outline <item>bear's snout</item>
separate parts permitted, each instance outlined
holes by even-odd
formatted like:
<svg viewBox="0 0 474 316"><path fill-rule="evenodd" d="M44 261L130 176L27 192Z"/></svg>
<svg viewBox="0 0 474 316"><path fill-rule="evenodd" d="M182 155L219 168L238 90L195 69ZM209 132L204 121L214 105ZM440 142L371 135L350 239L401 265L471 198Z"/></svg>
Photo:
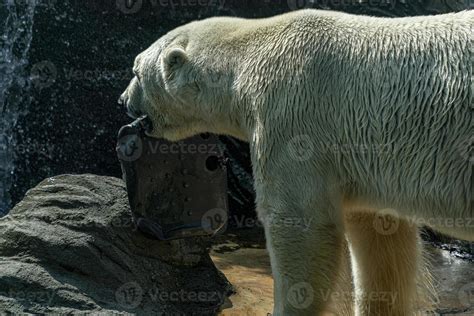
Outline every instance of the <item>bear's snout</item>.
<svg viewBox="0 0 474 316"><path fill-rule="evenodd" d="M139 111L132 107L130 102L129 101L128 95L127 92L124 92L120 97L118 100L119 105L125 106L126 107L127 115L133 119L137 119L138 118L142 115Z"/></svg>
<svg viewBox="0 0 474 316"><path fill-rule="evenodd" d="M135 76L132 80L126 90L123 92L118 101L119 104L126 107L127 115L134 119L144 115L143 111L138 110L138 108L142 108L142 103L143 101L140 87L138 84L137 78Z"/></svg>

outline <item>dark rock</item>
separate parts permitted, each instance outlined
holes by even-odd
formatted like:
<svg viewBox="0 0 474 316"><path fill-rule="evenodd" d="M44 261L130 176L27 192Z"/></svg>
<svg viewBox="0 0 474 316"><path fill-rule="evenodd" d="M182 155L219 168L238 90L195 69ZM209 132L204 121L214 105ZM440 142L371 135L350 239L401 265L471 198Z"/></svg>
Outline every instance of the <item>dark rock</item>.
<svg viewBox="0 0 474 316"><path fill-rule="evenodd" d="M449 251L452 256L457 257L461 259L468 260L474 263L474 243L469 241L457 240L445 235L443 235L425 227L422 236L433 245L439 248Z"/></svg>
<svg viewBox="0 0 474 316"><path fill-rule="evenodd" d="M206 240L200 239L160 242L147 238L135 230L131 221L125 187L120 179L87 175L63 175L45 180L27 193L25 198L8 215L0 220L0 311L16 313L67 313L107 311L120 313L178 315L214 315L231 291L231 287L224 276L215 267L208 254Z"/></svg>

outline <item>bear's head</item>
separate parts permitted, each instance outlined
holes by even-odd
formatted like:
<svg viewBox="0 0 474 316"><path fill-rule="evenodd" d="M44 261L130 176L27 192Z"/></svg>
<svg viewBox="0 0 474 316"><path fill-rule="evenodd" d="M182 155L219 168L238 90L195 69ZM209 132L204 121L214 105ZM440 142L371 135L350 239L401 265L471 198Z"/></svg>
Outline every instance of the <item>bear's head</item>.
<svg viewBox="0 0 474 316"><path fill-rule="evenodd" d="M209 132L232 135L237 133L233 128L231 104L233 100L232 94L234 78L233 70L229 56L223 52L222 43L215 33L215 23L204 20L198 22L194 22L178 28L165 35L143 52L137 56L134 65L134 77L126 90L120 98L119 102L126 106L129 116L135 118L145 115L152 121L153 129L147 135L174 141L189 137L200 133Z"/></svg>

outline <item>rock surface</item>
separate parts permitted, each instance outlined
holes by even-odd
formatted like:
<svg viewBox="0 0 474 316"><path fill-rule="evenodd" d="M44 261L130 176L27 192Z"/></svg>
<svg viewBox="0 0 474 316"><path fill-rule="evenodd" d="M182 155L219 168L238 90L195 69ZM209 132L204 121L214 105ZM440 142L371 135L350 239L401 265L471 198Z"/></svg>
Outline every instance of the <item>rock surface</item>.
<svg viewBox="0 0 474 316"><path fill-rule="evenodd" d="M0 312L25 313L77 313L104 312L164 315L214 315L233 290L224 275L216 269L208 254L208 243L205 239L162 242L149 239L135 230L131 221L125 187L120 179L87 175L64 175L47 179L28 192L24 200L15 207L8 216L0 219Z"/></svg>

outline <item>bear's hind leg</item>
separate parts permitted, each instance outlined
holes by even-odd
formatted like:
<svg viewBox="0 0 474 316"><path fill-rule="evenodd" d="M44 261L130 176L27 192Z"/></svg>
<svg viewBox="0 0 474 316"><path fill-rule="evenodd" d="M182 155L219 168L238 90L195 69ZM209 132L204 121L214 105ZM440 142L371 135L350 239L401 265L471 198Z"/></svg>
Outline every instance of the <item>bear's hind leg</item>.
<svg viewBox="0 0 474 316"><path fill-rule="evenodd" d="M356 315L375 315L398 316L414 315L414 308L417 295L417 286L416 282L421 258L421 247L417 227L404 220L387 215L381 216L373 212L359 212L351 211L346 214L345 220L346 232L349 241L351 253L355 287Z"/></svg>
<svg viewBox="0 0 474 316"><path fill-rule="evenodd" d="M337 280L344 235L342 223L335 223L326 219L322 221L314 217L314 213L296 213L294 206L287 209L276 209L267 218L263 218L266 233L267 245L270 255L274 280L274 316L288 316L321 315L331 299L333 287Z"/></svg>

